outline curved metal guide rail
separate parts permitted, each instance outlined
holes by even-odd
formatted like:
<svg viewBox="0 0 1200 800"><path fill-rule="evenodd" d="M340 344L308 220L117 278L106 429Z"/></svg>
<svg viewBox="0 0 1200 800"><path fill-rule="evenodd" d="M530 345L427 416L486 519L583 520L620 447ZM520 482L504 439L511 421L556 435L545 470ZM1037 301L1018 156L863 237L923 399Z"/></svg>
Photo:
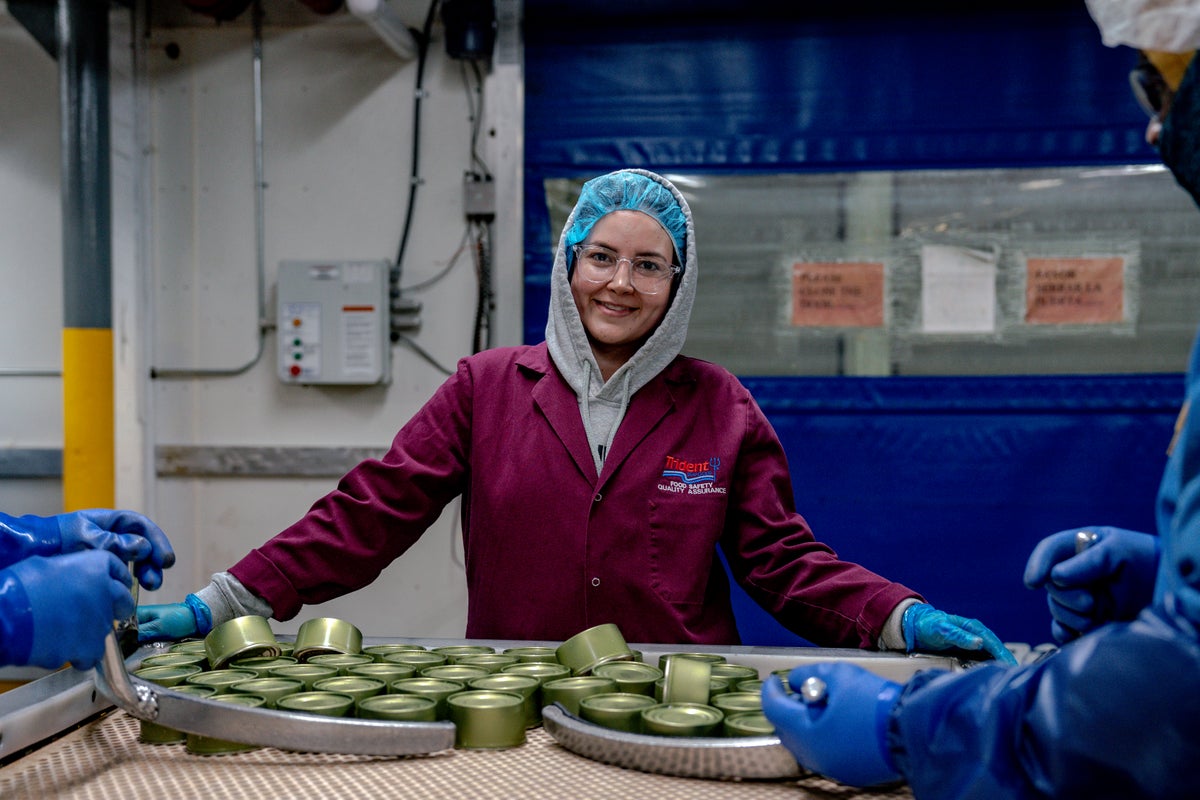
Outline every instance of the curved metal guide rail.
<svg viewBox="0 0 1200 800"><path fill-rule="evenodd" d="M449 722L398 722L328 717L232 705L180 693L130 676L114 632L107 636L104 658L96 671L95 682L98 690L116 705L140 720L151 721L179 731L230 741L304 752L384 756L422 755L453 748L455 740L455 726Z"/></svg>
<svg viewBox="0 0 1200 800"><path fill-rule="evenodd" d="M732 738L679 738L622 732L595 725L575 716L557 703L543 709L543 727L559 744L578 754L601 762L658 774L711 779L794 779L808 774L775 736Z"/></svg>

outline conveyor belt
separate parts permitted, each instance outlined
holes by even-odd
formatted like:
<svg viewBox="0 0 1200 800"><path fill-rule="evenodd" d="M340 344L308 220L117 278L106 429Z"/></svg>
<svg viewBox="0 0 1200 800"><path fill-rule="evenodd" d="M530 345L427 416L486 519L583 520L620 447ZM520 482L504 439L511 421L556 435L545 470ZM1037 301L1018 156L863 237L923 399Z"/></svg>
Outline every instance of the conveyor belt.
<svg viewBox="0 0 1200 800"><path fill-rule="evenodd" d="M859 798L912 798L906 787L870 792L842 786L815 775L799 779L727 781L664 775L603 763L567 750L542 728L530 729L526 745L502 751L441 750L426 755L376 756L292 752L269 747L241 753L205 756L190 753L181 745L149 745L138 741L140 722L123 710L112 709L92 684L92 673L62 670L0 696L0 754L8 759L0 769L0 798L81 798L122 800L180 798L266 798L388 796L439 798L605 799L639 795L663 798L730 800L777 797L790 800L855 800ZM953 659L844 650L720 646L704 648L757 668L760 674L814 660L845 660L901 682L922 668L961 669ZM677 646L635 645L651 663ZM468 641L500 647L540 642ZM421 640L422 645L463 644L463 640ZM59 733L62 737L22 755L25 749ZM131 659L137 661L155 648L147 646Z"/></svg>
<svg viewBox="0 0 1200 800"><path fill-rule="evenodd" d="M499 751L451 750L429 755L392 758L291 753L269 748L234 754L203 756L190 754L182 745L147 745L138 741L139 722L123 711L114 711L0 770L0 798L88 798L92 800L157 800L187 798L255 800L259 798L340 797L489 798L519 798L523 800L636 797L736 800L741 798L795 800L912 799L907 787L870 791L854 789L814 776L794 781L734 782L660 776L603 764L576 755L561 747L541 728L530 729L525 746Z"/></svg>

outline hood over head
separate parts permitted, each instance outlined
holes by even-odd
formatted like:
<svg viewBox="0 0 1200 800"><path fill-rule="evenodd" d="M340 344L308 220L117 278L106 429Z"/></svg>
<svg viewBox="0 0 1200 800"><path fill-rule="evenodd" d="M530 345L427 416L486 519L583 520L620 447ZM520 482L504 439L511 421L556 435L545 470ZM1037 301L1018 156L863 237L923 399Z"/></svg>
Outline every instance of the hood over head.
<svg viewBox="0 0 1200 800"><path fill-rule="evenodd" d="M547 348L555 365L577 395L598 472L631 397L676 358L685 343L697 278L694 223L688 203L676 187L660 175L641 169L623 169L592 179L585 184L560 238L551 275L551 298L546 333ZM663 319L640 349L605 382L595 359L571 292L572 246L583 241L599 218L619 209L644 212L656 220L671 237L682 272L675 280L671 302Z"/></svg>

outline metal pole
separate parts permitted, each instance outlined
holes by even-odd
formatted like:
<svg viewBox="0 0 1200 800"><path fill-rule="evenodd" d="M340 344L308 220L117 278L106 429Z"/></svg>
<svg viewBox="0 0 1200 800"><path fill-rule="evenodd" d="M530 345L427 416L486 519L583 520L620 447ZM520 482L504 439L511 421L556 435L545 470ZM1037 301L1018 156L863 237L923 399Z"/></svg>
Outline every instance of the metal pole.
<svg viewBox="0 0 1200 800"><path fill-rule="evenodd" d="M109 109L108 3L91 0L58 0L56 22L60 87L62 174L64 327L63 332L63 501L65 510L113 505L115 493L113 370L111 288L112 229Z"/></svg>

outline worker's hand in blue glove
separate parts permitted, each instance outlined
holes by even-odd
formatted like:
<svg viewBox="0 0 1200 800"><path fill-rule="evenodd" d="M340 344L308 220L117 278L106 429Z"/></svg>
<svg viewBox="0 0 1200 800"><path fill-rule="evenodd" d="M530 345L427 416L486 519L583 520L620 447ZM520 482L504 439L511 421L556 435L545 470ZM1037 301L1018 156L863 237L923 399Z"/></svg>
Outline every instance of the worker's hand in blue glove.
<svg viewBox="0 0 1200 800"><path fill-rule="evenodd" d="M106 636L113 631L114 620L128 618L134 611L134 601L130 591L132 580L127 567L120 558L104 550L89 550L48 557L33 556L11 566L8 571L23 590L27 600L27 614L14 627L14 637L29 637L29 654L24 663L56 669L68 661L81 670L93 667L103 656ZM10 652L18 652L18 647L10 647Z"/></svg>
<svg viewBox="0 0 1200 800"><path fill-rule="evenodd" d="M1076 553L1076 528L1053 534L1039 542L1028 559L1024 577L1025 585L1032 589L1045 588L1052 618L1052 634L1058 642L1066 642L1109 622L1133 620L1152 600L1159 558L1159 540L1157 536L1113 527L1100 526L1082 529L1096 534L1095 541L1082 552Z"/></svg>
<svg viewBox="0 0 1200 800"><path fill-rule="evenodd" d="M945 613L926 603L917 603L907 608L902 617L902 626L908 652L956 650L985 651L998 661L1005 664L1017 665L1016 659L993 632L977 620Z"/></svg>
<svg viewBox="0 0 1200 800"><path fill-rule="evenodd" d="M63 553L84 549L105 549L126 562L135 562L134 572L143 587L153 590L162 586L163 570L175 564L175 554L164 532L153 522L139 513L125 510L93 509L57 515L56 519Z"/></svg>
<svg viewBox="0 0 1200 800"><path fill-rule="evenodd" d="M140 605L137 610L139 642L173 641L194 636L204 636L212 630L211 612L208 606L194 594L189 594L183 603Z"/></svg>
<svg viewBox="0 0 1200 800"><path fill-rule="evenodd" d="M781 682L773 676L764 683L762 691L762 710L773 724L781 741L803 767L849 785L868 786L900 779L886 746L886 734L889 715L901 692L901 686L858 667L844 662L822 662L793 669L787 678L795 694L787 694ZM814 677L823 682L826 690L825 699L807 704L800 693L804 680Z"/></svg>

